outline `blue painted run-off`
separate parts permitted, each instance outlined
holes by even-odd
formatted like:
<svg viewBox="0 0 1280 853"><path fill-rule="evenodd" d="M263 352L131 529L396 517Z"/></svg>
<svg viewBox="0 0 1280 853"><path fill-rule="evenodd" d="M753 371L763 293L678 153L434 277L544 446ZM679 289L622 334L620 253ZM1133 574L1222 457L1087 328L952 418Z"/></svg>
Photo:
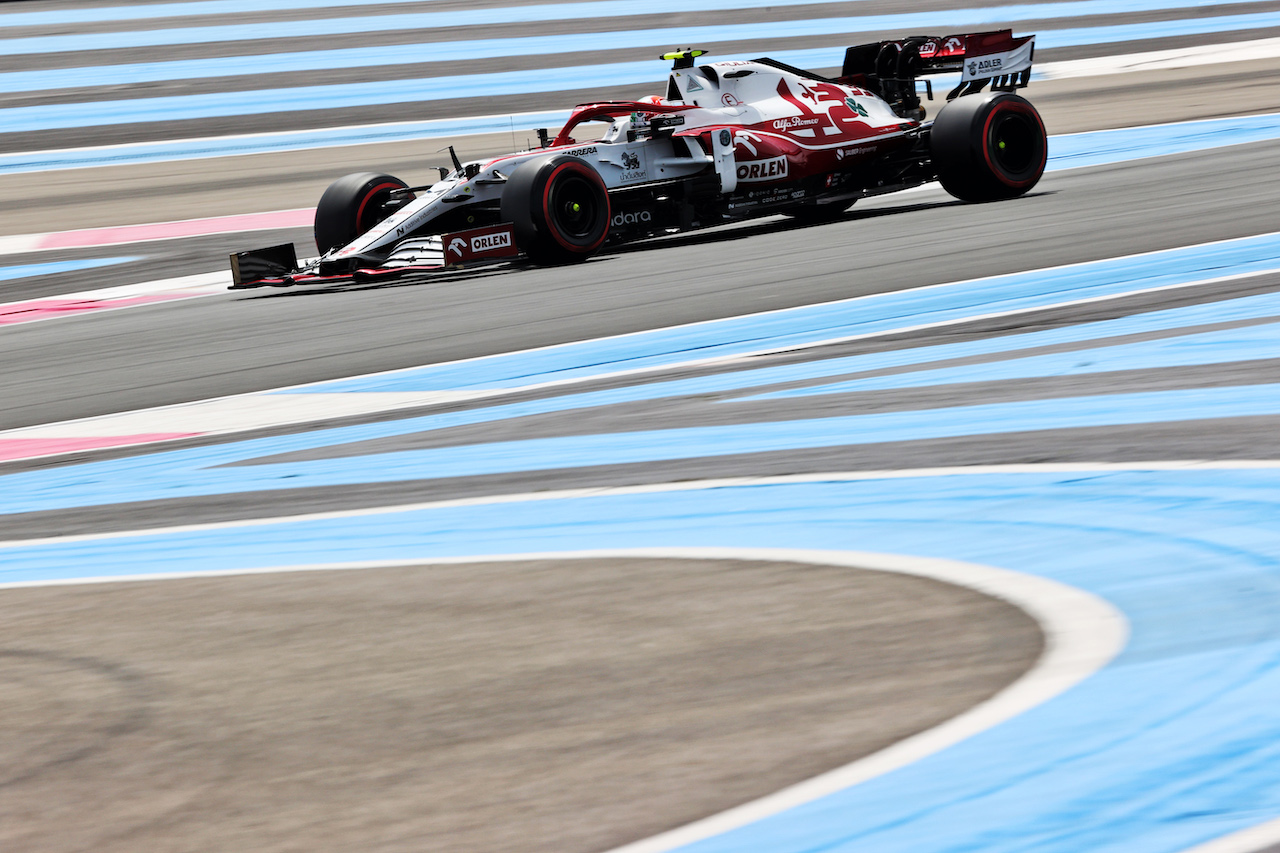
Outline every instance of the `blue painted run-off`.
<svg viewBox="0 0 1280 853"><path fill-rule="evenodd" d="M521 403L503 404L457 414L396 423L390 428L406 428L413 431L617 404L685 396L714 394L841 375L847 375L978 356L986 356L1036 348L1178 329L1207 324L1280 316L1280 294L1263 294L1254 296L1145 313L1109 320L1034 332L1003 335L956 343L904 349L722 372L682 379L645 382L608 389L547 397ZM1232 347L1232 353L1216 352L1210 356L1214 363L1272 357L1274 338L1260 337L1247 327L1239 334L1253 346ZM411 390L418 384L413 370L382 376L384 390L395 388L395 377L407 379L405 390ZM348 437L333 439L334 444L352 440ZM725 402L735 402L750 398L736 397Z"/></svg>
<svg viewBox="0 0 1280 853"><path fill-rule="evenodd" d="M110 504L125 494L138 500L493 474L974 435L1280 414L1280 386L1266 385L1076 397L855 416L532 440L291 462L219 467L278 454L553 411L689 392L681 383L635 384L630 388L281 436L0 477L0 512L22 512ZM1086 296L1111 295L1230 274L1280 269L1280 234L870 297L540 350L301 388L286 393L447 390L524 385L556 377L599 375L627 367L678 363L700 355L728 355L772 345L793 346L856 332L886 332L929 320L957 320L1001 308L1040 307ZM1276 308L1264 297L1132 318L1130 329L1208 320L1216 309L1222 318ZM733 375L697 381L750 387ZM747 380L776 381L779 376L748 372ZM1102 323L1087 334L1120 330Z"/></svg>
<svg viewBox="0 0 1280 853"><path fill-rule="evenodd" d="M680 0L591 0L575 3L553 3L361 16L352 15L282 21L271 35L277 39L484 26L510 26L541 21L571 21L633 16L656 16L688 13L688 3ZM1100 0L1034 3L950 11L842 19L866 22L839 25L818 34L921 27L932 34L936 27L967 27L973 24L1091 15L1141 13L1161 9L1195 8L1229 4L1232 0L1118 0L1110 4ZM0 53L19 55L258 40L264 38L263 24L227 24L220 21L212 25L37 36L22 36L0 39ZM709 0L697 6L702 13L731 10L836 5L836 0ZM748 37L794 35L790 30L737 30L725 23L719 41ZM611 50L622 46L598 40L588 50L598 50L605 42ZM11 15L0 15L0 26L14 26ZM763 26L784 27L800 23L793 19ZM254 11L270 11L280 0L276 0ZM859 1L837 3L842 8L856 7ZM661 41L657 46L665 50L678 45ZM247 8L255 5L239 0ZM733 35L746 31L755 35ZM62 14L77 15L81 10Z"/></svg>
<svg viewBox="0 0 1280 853"><path fill-rule="evenodd" d="M40 151L0 155L0 175L73 168L156 162L436 138L483 133L518 133L528 137L534 127L557 127L567 119L568 112L558 110L509 116L483 116L415 122L405 122L302 131L166 141L113 146ZM1055 136L1051 138L1048 171L1093 166L1272 140L1280 137L1280 114L1265 114Z"/></svg>
<svg viewBox="0 0 1280 853"><path fill-rule="evenodd" d="M1009 334L950 344L917 347L742 370L554 398L565 403L580 402L582 406L670 397L684 395L720 393L765 386L927 364L947 360L987 356L1047 346L1105 340L1121 336L1165 331L1203 324L1280 316L1280 294L1261 295L1145 313L1121 318L1035 332ZM1252 346L1230 347L1204 357L1214 363L1269 358L1275 338L1258 338L1250 328L1240 333ZM725 403L767 398L768 394L755 397L733 397ZM1074 350L1082 360L1089 358L1090 350ZM908 379L930 371L895 374ZM971 367L977 373L988 368L985 364Z"/></svg>
<svg viewBox="0 0 1280 853"><path fill-rule="evenodd" d="M271 439L156 454L142 462L136 459L94 463L0 478L0 514L108 505L120 502L124 494L134 502L294 489L480 476L607 465L635 464L797 450L1037 431L1280 415L1280 384L1062 398L826 418L547 438L354 455L308 461L215 467L254 449L251 459L270 451ZM386 429L378 424L364 431L368 439L382 436ZM282 453L293 443L286 440L275 444Z"/></svg>
<svg viewBox="0 0 1280 853"><path fill-rule="evenodd" d="M1245 328L1236 328L1102 347L1045 354L1020 358L851 380L823 385L777 391L738 399L743 402L890 389L927 387L951 384L1093 374L1106 372L1194 366L1280 358L1276 345L1280 340L1280 324L1264 324Z"/></svg>
<svg viewBox="0 0 1280 853"><path fill-rule="evenodd" d="M483 74L459 75L295 87L30 106L0 109L0 126L9 133L166 121L174 121L425 102L437 100L580 90L588 80L592 87L661 83L667 73L665 64L654 61L635 61ZM1044 48L1144 40L1159 37L1195 36L1280 26L1280 11L1127 25L1050 31L1039 34L1038 45ZM794 65L822 68L840 64L840 49L771 52L775 58ZM906 28L931 24L948 29L963 29L986 25L982 20L958 19L953 22L932 13L916 22L912 16L889 16L881 22L885 27ZM816 25L823 34L836 24L830 21L800 21L769 24L764 32L776 38L780 29L791 35L803 35ZM742 32L731 26L708 28L703 38L750 38L749 28L767 25L740 25ZM690 34L687 28L660 35L666 40ZM650 30L644 38L655 38Z"/></svg>
<svg viewBox="0 0 1280 853"><path fill-rule="evenodd" d="M1131 643L1114 665L1045 705L911 766L688 849L706 853L808 853L815 850L935 853L958 850L1129 853L1172 853L1280 815L1280 717L1271 712L1280 698L1280 499L1274 471L1183 471L958 476L917 479L756 486L448 508L5 548L2 580L183 571L216 571L319 562L413 560L436 556L651 546L716 546L869 550L965 560L1040 575L1093 592L1119 606L1131 624Z"/></svg>
<svg viewBox="0 0 1280 853"><path fill-rule="evenodd" d="M614 50L682 44L693 44L771 38L925 29L935 32L1021 20L1090 17L1117 13L1116 4L1103 0L1034 4L910 14L800 19L765 23L663 28L590 33L569 33L540 36L457 40L261 54L248 62L241 56L56 68L0 73L0 91L22 92L91 86L122 86L226 76L273 75L335 69L376 68L407 64L439 63L518 56L557 56L572 52L595 52L602 43ZM572 19L589 14L578 3L553 7L539 6L500 10L449 11L408 16L400 23L420 22L425 26L456 26L476 15L488 24L501 10L527 20L531 11L550 10ZM1126 11L1134 13L1226 5L1232 0L1129 0ZM1092 42L1096 27L1079 30L1046 32L1040 38L1060 47ZM651 16L687 10L684 0L653 0L644 11ZM377 19L332 19L321 23L334 36L341 27L361 28L384 21ZM218 27L206 35L261 37L260 25ZM810 51L822 66L838 65L844 57L841 48L834 45L823 52ZM72 50L86 49L78 41L86 36L64 36ZM664 75L667 63L652 62L651 67L656 79ZM111 34L117 41L128 42L130 34ZM96 41L108 38L106 34L92 36ZM1115 35L1109 27L1098 34Z"/></svg>
<svg viewBox="0 0 1280 853"><path fill-rule="evenodd" d="M996 313L1031 310L1075 300L1113 296L1152 288L1175 286L1232 275L1245 275L1280 270L1280 237L1278 233L1164 251L855 298L552 347L312 385L289 392L465 390L520 387L538 382L572 379L806 345L859 335L884 334L927 324L946 323Z"/></svg>
<svg viewBox="0 0 1280 853"><path fill-rule="evenodd" d="M56 261L0 267L0 281L5 281L70 272L76 272L135 261L141 258L134 256L96 258Z"/></svg>
<svg viewBox="0 0 1280 853"><path fill-rule="evenodd" d="M204 16L230 16L247 13L265 13L328 8L354 8L373 5L393 5L422 2L424 0L192 0L188 2L149 3L118 6L85 7L21 12L0 13L0 26L7 29L30 26L80 25L91 23L131 21L149 21L153 19ZM640 0L626 0L640 6Z"/></svg>

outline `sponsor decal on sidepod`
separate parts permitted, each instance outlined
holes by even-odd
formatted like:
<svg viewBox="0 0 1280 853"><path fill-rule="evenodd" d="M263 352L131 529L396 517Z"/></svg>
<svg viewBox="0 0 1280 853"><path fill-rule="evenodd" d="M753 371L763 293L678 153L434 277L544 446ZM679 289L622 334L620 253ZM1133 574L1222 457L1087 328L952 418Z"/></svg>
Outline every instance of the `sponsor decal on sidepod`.
<svg viewBox="0 0 1280 853"><path fill-rule="evenodd" d="M624 151L621 156L622 162L622 170L617 178L622 182L632 182L647 179L647 169L641 169L641 157L636 153L632 151Z"/></svg>
<svg viewBox="0 0 1280 853"><path fill-rule="evenodd" d="M776 130L785 130L797 128L811 127L821 123L823 119L816 117L791 117L782 119L775 120L772 125Z"/></svg>
<svg viewBox="0 0 1280 853"><path fill-rule="evenodd" d="M874 153L877 149L877 145L871 145L867 146L860 146L838 149L836 151L837 159L841 160L848 156L854 156L864 154Z"/></svg>
<svg viewBox="0 0 1280 853"><path fill-rule="evenodd" d="M647 210L643 210L635 213L619 213L614 216L611 221L611 225L618 227L626 225L630 225L650 222L652 218L651 212Z"/></svg>
<svg viewBox="0 0 1280 853"><path fill-rule="evenodd" d="M746 183L770 181L788 177L788 161L784 155L763 160L742 162L738 164L737 173L737 181Z"/></svg>

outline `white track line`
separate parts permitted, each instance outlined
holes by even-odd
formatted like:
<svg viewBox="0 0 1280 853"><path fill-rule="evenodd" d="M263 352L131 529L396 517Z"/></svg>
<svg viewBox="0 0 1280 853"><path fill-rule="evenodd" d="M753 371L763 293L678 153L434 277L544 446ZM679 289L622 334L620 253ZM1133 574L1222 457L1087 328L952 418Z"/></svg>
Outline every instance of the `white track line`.
<svg viewBox="0 0 1280 853"><path fill-rule="evenodd" d="M1280 818L1223 837L1185 850L1183 853L1252 853L1280 843Z"/></svg>
<svg viewBox="0 0 1280 853"><path fill-rule="evenodd" d="M37 301L59 300L108 301L170 292L215 293L224 292L231 282L230 271L219 271L146 281L134 284L111 287L16 302L0 304L1 308Z"/></svg>
<svg viewBox="0 0 1280 853"><path fill-rule="evenodd" d="M0 434L0 439L66 439L163 433L186 433L196 435L217 435L278 426L287 426L330 419L392 412L400 409L459 402L492 395L487 391L427 391L423 392L378 392L274 395L263 393L180 404L159 408L101 416L92 419L14 429Z"/></svg>
<svg viewBox="0 0 1280 853"><path fill-rule="evenodd" d="M1050 80L1176 69L1208 65L1274 59L1280 57L1280 38L1268 38L1231 43L1197 46L1077 60L1043 63L1036 66L1034 78Z"/></svg>
<svg viewBox="0 0 1280 853"><path fill-rule="evenodd" d="M614 849L613 853L659 853L716 836L867 781L920 760L1030 710L1075 686L1105 666L1126 646L1129 625L1122 613L1108 602L1082 590L1043 578L972 563L877 553L771 549L694 548L665 552L675 558L786 561L906 574L961 586L1004 600L1033 616L1044 633L1046 646L1036 666L998 694L941 725L908 738L874 754L775 793L674 830ZM652 549L655 556L664 556L662 549Z"/></svg>

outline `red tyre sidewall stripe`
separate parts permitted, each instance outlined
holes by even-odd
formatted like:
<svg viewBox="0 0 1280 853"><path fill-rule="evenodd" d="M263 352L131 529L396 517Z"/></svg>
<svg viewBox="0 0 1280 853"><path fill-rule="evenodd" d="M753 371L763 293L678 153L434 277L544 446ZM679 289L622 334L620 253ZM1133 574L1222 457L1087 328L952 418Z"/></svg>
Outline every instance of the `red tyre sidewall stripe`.
<svg viewBox="0 0 1280 853"><path fill-rule="evenodd" d="M552 227L552 219L550 211L550 194L556 178L563 170L571 170L578 174L586 176L589 181L603 186L597 173L589 168L575 162L565 162L556 167L548 177L544 185L541 205L542 221L546 226L546 230L561 247L576 253L587 253L593 251L602 245L608 234L607 224L612 216L607 190L604 192L606 217L606 225L598 239L588 246L581 246L566 242L556 228Z"/></svg>
<svg viewBox="0 0 1280 853"><path fill-rule="evenodd" d="M357 210L355 221L355 229L359 232L365 209L369 202L380 192L386 189L398 189L402 187L399 184L387 182L376 186L370 189L362 199Z"/></svg>
<svg viewBox="0 0 1280 853"><path fill-rule="evenodd" d="M1026 187L1034 185L1039 179L1047 162L1047 145L1042 144L1041 160L1037 171L1034 177L1023 181L1009 181L1004 178L1003 171L992 160L988 142L990 138L990 128L993 121L1004 111L1011 110L1033 119L1040 130L1041 139L1045 139L1045 132L1043 124L1037 113L1033 110L1023 108L1021 104L1016 103L1005 105L1001 102L989 113L983 127L981 148L985 162L991 174L996 175L1002 183L1009 187L1016 188Z"/></svg>

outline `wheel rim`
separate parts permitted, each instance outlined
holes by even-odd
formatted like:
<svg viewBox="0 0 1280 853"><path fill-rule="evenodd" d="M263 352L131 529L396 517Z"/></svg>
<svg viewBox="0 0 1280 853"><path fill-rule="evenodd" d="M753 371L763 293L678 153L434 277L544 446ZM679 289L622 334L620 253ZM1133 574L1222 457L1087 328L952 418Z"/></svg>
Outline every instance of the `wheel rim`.
<svg viewBox="0 0 1280 853"><path fill-rule="evenodd" d="M598 225L599 219L599 202L597 196L596 187L582 177L574 175L565 178L557 184L553 191L549 207L555 219L555 225L566 239L576 242L590 241Z"/></svg>
<svg viewBox="0 0 1280 853"><path fill-rule="evenodd" d="M1040 136L1038 127L1026 116L1016 112L1008 112L990 125L989 149L993 161L1000 169L1012 178L1018 179L1035 170L1040 158Z"/></svg>

